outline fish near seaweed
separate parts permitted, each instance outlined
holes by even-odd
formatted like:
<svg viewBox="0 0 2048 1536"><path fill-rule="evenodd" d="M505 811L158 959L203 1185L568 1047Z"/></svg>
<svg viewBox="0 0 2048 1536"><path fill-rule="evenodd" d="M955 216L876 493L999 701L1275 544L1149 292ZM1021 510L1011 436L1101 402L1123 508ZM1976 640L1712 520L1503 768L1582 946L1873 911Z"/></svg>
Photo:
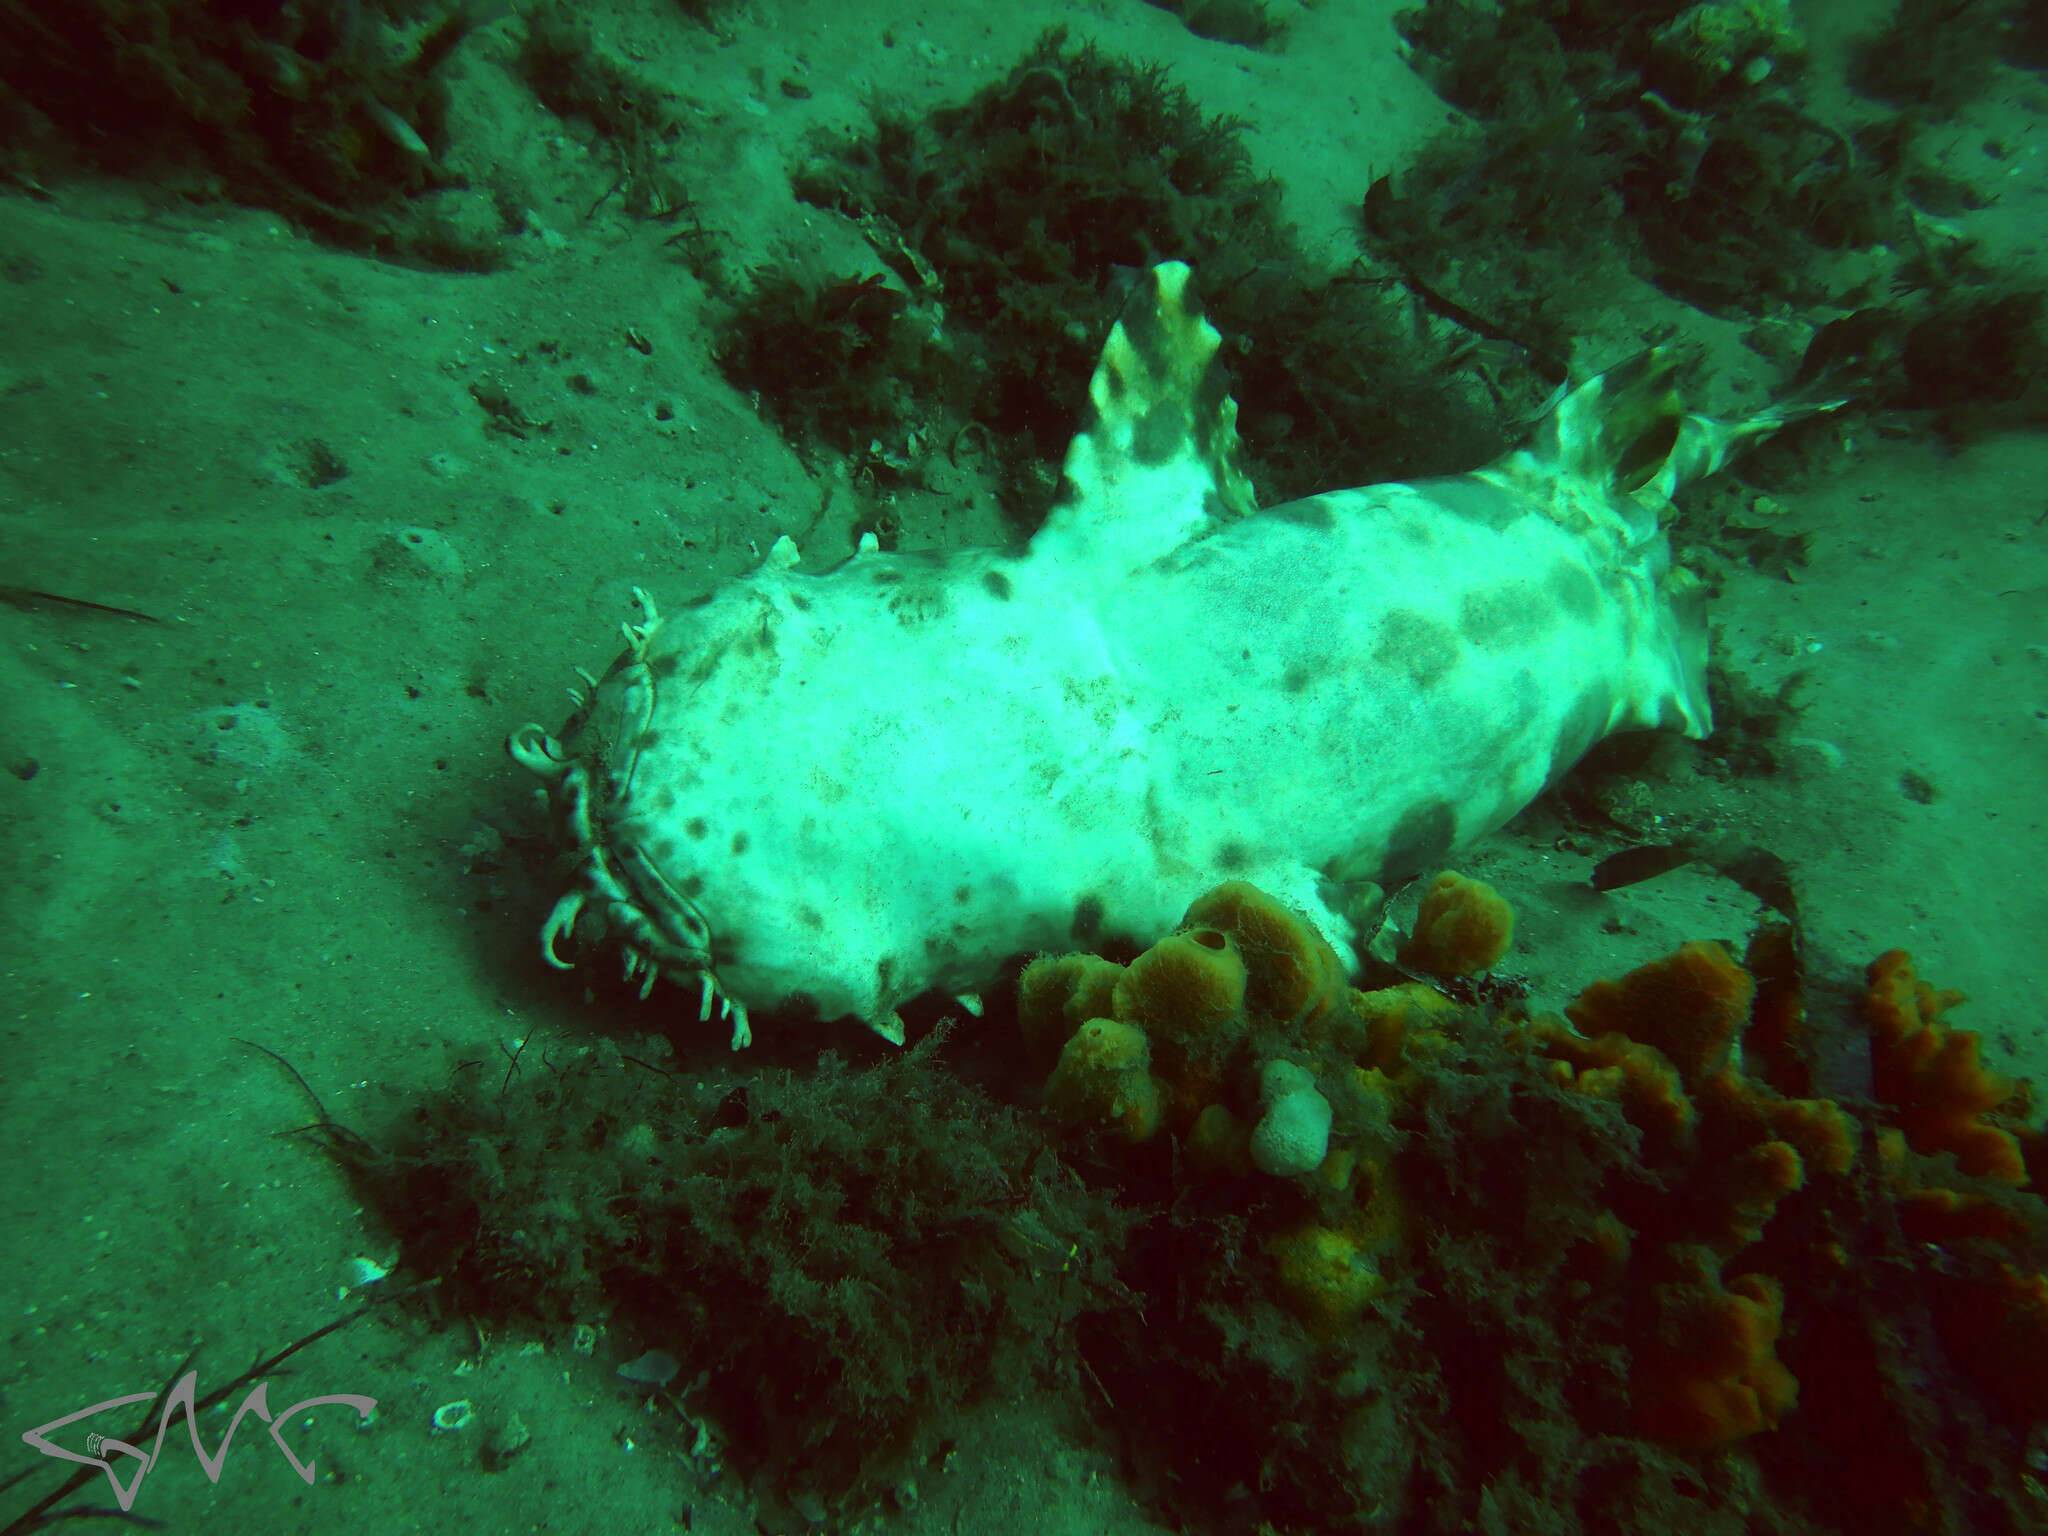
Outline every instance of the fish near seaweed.
<svg viewBox="0 0 2048 1536"><path fill-rule="evenodd" d="M662 974L695 987L700 1020L717 1010L740 1048L760 1011L803 1008L902 1039L899 1005L925 991L974 992L1012 955L1172 930L1189 900L1225 880L1248 880L1306 914L1349 963L1348 895L1410 876L1506 821L1610 732L1654 726L1702 736L1710 728L1698 583L1672 564L1660 521L1674 489L1810 407L1784 407L1732 424L1684 412L1670 352L1654 350L1562 394L1527 445L1470 474L1329 492L1258 511L1241 464L1234 399L1187 266L1169 261L1143 275L1108 337L1050 517L1023 548L884 553L870 534L833 570L807 573L784 536L755 570L672 612L639 589L625 649L557 735L528 723L507 746L541 781L575 874L541 930L549 963L566 937L616 946L645 996Z"/></svg>

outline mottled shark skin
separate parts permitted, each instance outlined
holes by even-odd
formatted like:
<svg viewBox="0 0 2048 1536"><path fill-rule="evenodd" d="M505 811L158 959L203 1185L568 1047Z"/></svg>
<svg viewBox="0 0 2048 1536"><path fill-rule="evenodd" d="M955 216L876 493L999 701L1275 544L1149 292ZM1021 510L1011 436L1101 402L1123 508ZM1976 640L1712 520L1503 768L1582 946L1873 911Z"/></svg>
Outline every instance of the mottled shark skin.
<svg viewBox="0 0 2048 1536"><path fill-rule="evenodd" d="M902 1038L897 1006L928 990L973 992L1011 955L1170 931L1192 898L1225 879L1247 879L1307 914L1348 960L1347 893L1410 876L1506 821L1610 732L1655 726L1700 736L1710 728L1694 582L1672 567L1659 519L1673 490L1793 413L1724 424L1682 412L1670 387L1671 358L1654 352L1565 394L1526 447L1468 475L1339 491L1256 511L1239 464L1235 404L1186 267L1167 262L1144 277L1107 341L1054 513L1024 549L885 554L871 539L829 573L806 573L785 537L757 570L667 614L642 592L625 650L556 737L534 724L512 734L511 755L541 777L577 872L542 931L548 961L565 935L616 946L645 990L664 972L696 988L700 1019L716 1007L743 1046L750 1013L803 1007Z"/></svg>

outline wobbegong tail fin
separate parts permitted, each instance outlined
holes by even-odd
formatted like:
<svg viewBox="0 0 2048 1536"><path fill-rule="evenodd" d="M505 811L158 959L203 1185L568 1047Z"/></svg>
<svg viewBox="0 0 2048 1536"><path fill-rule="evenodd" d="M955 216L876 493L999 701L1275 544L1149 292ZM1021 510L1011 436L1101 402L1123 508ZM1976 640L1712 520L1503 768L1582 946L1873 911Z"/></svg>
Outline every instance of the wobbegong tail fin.
<svg viewBox="0 0 2048 1536"><path fill-rule="evenodd" d="M1632 543L1655 533L1658 518L1678 488L1717 472L1749 445L1794 422L1836 409L1847 401L1845 396L1794 395L1744 419L1726 420L1687 411L1675 383L1688 359L1677 349L1657 346L1569 390L1542 419L1530 444L1505 458L1495 469L1526 485L1539 479L1565 483L1600 494L1627 518Z"/></svg>
<svg viewBox="0 0 2048 1536"><path fill-rule="evenodd" d="M1668 504L1678 487L1709 477L1744 452L1747 447L1793 423L1833 411L1847 402L1848 397L1804 398L1796 395L1784 398L1741 420L1726 420L1687 412L1681 416L1674 442L1641 485L1625 488L1640 501L1657 508Z"/></svg>

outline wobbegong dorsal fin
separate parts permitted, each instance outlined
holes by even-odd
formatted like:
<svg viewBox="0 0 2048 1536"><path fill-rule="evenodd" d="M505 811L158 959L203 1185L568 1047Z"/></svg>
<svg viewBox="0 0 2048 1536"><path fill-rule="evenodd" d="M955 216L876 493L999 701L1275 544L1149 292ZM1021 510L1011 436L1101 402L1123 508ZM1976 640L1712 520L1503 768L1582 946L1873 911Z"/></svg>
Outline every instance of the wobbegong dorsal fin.
<svg viewBox="0 0 2048 1536"><path fill-rule="evenodd" d="M1033 548L1058 547L1066 555L1145 562L1255 508L1236 431L1237 409L1218 350L1221 336L1206 320L1186 264L1167 261L1141 276L1108 338L1090 384L1090 406L1065 458L1059 496Z"/></svg>

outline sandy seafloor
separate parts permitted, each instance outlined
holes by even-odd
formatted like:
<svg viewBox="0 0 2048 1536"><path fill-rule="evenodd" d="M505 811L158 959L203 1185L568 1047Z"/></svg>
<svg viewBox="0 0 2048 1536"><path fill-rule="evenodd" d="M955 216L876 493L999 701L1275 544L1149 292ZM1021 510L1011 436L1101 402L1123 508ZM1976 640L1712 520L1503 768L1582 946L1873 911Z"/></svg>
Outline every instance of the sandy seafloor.
<svg viewBox="0 0 2048 1536"><path fill-rule="evenodd" d="M377 1245L333 1166L282 1133L306 1122L306 1104L245 1036L289 1056L344 1122L377 1091L441 1083L452 1062L526 1035L573 1037L591 1022L581 978L546 971L535 952L544 872L530 872L531 902L482 902L476 873L531 784L503 755L508 727L563 717L572 665L604 666L635 584L674 602L746 568L783 532L819 567L843 557L857 506L813 474L709 364L710 305L663 243L672 228L584 210L609 179L602 161L509 75L509 18L466 44L455 68L458 132L562 191L499 274L429 275L323 246L267 211L189 204L138 186L82 181L0 199L0 580L154 614L155 625L82 610L5 606L0 965L7 989L0 1125L0 1476L36 1461L19 1432L94 1401L154 1389L195 1344L202 1390L339 1312L340 1265ZM1730 788L1727 819L1797 868L1815 942L1857 962L1903 944L1937 982L1965 989L1994 1067L2047 1079L2048 437L2005 432L1953 451L1931 436L1855 436L1786 510L1814 545L1797 583L1735 572L1713 614L1725 656L1766 688L1801 667L1811 687L1790 771ZM850 238L790 195L787 173L818 126L861 123L871 96L935 105L999 77L1052 20L1129 57L1166 63L1206 109L1243 118L1258 167L1279 176L1311 249L1345 260L1356 199L1448 113L1404 64L1382 0L1327 0L1267 53L1200 41L1140 0L1014 10L762 0L713 37L655 0L592 7L599 35L672 85L697 128L680 168L705 221L740 265ZM358 1432L339 1410L309 1439L321 1476L305 1487L255 1434L211 1484L181 1445L149 1479L137 1510L183 1531L751 1531L754 1516L736 1479L706 1490L668 1457L629 1445L647 1406L613 1375L608 1343L581 1357L563 1339L482 1339L392 1318L354 1326L295 1361L294 1389L376 1396L377 1423ZM1684 873L1601 899L1541 816L1494 835L1458 862L1506 891L1522 914L1516 963L1551 1003L1691 937L1741 937L1753 910L1726 882ZM1153 1529L1107 1452L1028 1393L988 1403L889 1528L911 1533ZM2048 150L2038 84L2016 74L1947 127L1954 173L1995 182L1998 204L1957 221L2038 275L2048 234ZM988 488L966 480L900 501L905 547L983 543L1003 536ZM532 1449L494 1477L463 1438L429 1433L434 1406L462 1397L533 1426ZM524 442L491 431L468 386L500 376L556 431ZM1836 66L1850 16L1807 15L1817 70ZM665 988L643 1007L650 1033L695 1002ZM2002 131L2022 150L1995 164L1978 147ZM1643 326L1682 312L1645 288ZM1908 772L1934 786L1929 804L1901 792ZM321 485L319 445L348 472Z"/></svg>

